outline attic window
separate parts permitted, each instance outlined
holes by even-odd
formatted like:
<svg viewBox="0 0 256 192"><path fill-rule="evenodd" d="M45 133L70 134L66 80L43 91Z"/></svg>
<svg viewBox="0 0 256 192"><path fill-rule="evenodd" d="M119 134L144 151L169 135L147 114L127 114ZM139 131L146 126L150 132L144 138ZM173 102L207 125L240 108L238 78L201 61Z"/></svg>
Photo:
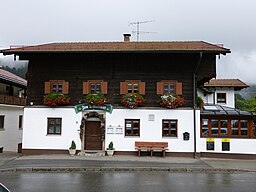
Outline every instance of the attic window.
<svg viewBox="0 0 256 192"><path fill-rule="evenodd" d="M226 93L217 93L217 103L219 103L226 104Z"/></svg>

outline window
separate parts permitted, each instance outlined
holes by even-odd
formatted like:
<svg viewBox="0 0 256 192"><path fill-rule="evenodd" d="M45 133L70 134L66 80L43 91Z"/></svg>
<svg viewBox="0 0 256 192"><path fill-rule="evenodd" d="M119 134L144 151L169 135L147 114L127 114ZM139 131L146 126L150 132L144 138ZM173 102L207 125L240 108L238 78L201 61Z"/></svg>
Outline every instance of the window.
<svg viewBox="0 0 256 192"><path fill-rule="evenodd" d="M125 136L140 136L140 120L138 119L125 119Z"/></svg>
<svg viewBox="0 0 256 192"><path fill-rule="evenodd" d="M5 116L4 115L0 115L0 129L4 129L4 122Z"/></svg>
<svg viewBox="0 0 256 192"><path fill-rule="evenodd" d="M165 81L157 82L157 94L173 94L182 95L182 82L172 81L174 80L167 80L169 81Z"/></svg>
<svg viewBox="0 0 256 192"><path fill-rule="evenodd" d="M139 86L139 83L137 82L129 82L128 84L127 82L128 93L139 93L139 88L138 90Z"/></svg>
<svg viewBox="0 0 256 192"><path fill-rule="evenodd" d="M45 82L45 86L44 93L47 94L51 92L55 92L64 94L68 94L69 87L69 83L64 81L65 80L50 80L49 82Z"/></svg>
<svg viewBox="0 0 256 192"><path fill-rule="evenodd" d="M177 137L177 120L162 120L162 136L165 137Z"/></svg>
<svg viewBox="0 0 256 192"><path fill-rule="evenodd" d="M22 115L19 115L19 129L22 129L23 117Z"/></svg>
<svg viewBox="0 0 256 192"><path fill-rule="evenodd" d="M9 85L7 85L6 88L6 95L8 95L13 96L14 94L14 90L13 86Z"/></svg>
<svg viewBox="0 0 256 192"><path fill-rule="evenodd" d="M125 94L130 93L134 94L137 93L144 95L145 93L145 82L143 82L135 80L128 80L124 82L120 82L120 93L121 95Z"/></svg>
<svg viewBox="0 0 256 192"><path fill-rule="evenodd" d="M224 103L225 105L226 101L226 93L217 93L217 103Z"/></svg>
<svg viewBox="0 0 256 192"><path fill-rule="evenodd" d="M60 118L48 118L48 123L47 134L56 134L60 135L61 133L61 123L62 119Z"/></svg>
<svg viewBox="0 0 256 192"><path fill-rule="evenodd" d="M107 94L107 84L108 86L107 82L105 82L101 80L90 80L86 82L83 82L83 94L96 94L98 93Z"/></svg>
<svg viewBox="0 0 256 192"><path fill-rule="evenodd" d="M208 119L202 119L202 136L208 136L209 134L209 130Z"/></svg>
<svg viewBox="0 0 256 192"><path fill-rule="evenodd" d="M57 83L53 83L52 82L51 87L52 92L62 93L62 85L63 87L62 83L59 83L55 82Z"/></svg>
<svg viewBox="0 0 256 192"><path fill-rule="evenodd" d="M165 82L167 83L163 83L163 93L166 94L175 94L175 83Z"/></svg>
<svg viewBox="0 0 256 192"><path fill-rule="evenodd" d="M214 118L210 117L212 118L202 118L201 121L201 136L204 137L232 137L230 138L243 137L250 138L254 135L249 134L252 132L252 120L240 119L232 119L228 118L224 119L218 118Z"/></svg>

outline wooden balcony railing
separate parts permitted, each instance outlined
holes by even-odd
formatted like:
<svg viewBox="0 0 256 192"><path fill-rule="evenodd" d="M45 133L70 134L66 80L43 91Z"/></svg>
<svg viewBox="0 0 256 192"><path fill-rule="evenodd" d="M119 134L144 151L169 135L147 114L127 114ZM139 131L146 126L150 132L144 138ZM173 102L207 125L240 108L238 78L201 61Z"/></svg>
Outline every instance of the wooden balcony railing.
<svg viewBox="0 0 256 192"><path fill-rule="evenodd" d="M27 100L26 98L22 98L13 96L4 95L0 95L0 104L16 105L25 106L27 104Z"/></svg>

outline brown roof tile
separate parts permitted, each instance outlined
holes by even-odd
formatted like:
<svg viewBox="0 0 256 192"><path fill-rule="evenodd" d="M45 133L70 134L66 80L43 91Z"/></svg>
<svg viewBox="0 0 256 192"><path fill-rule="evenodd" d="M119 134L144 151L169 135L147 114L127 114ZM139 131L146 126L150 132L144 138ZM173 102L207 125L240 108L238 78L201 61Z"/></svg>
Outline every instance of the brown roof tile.
<svg viewBox="0 0 256 192"><path fill-rule="evenodd" d="M230 53L230 50L219 45L216 45L201 41L174 41L172 42L85 42L55 43L47 44L32 46L28 46L3 50L1 52L5 54L12 54L34 52L127 52L148 51L156 51L179 52L204 52L221 53L223 54Z"/></svg>
<svg viewBox="0 0 256 192"><path fill-rule="evenodd" d="M248 87L250 86L238 79L211 79L210 81L205 83L204 86L207 87L235 87L239 88L237 87L244 88Z"/></svg>
<svg viewBox="0 0 256 192"><path fill-rule="evenodd" d="M25 86L26 88L27 84L27 81L24 79L12 73L2 69L0 69L0 81L2 80L13 83L18 85Z"/></svg>

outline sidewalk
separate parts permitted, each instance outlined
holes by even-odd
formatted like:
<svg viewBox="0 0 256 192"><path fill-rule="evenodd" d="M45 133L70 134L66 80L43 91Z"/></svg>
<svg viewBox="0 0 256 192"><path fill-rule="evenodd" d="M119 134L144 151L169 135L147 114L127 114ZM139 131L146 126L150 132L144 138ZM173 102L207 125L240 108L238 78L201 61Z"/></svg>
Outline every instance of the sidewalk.
<svg viewBox="0 0 256 192"><path fill-rule="evenodd" d="M141 157L134 156L116 155L112 157L105 156L101 157L90 157L78 156L72 157L68 155L46 155L24 156L20 156L13 154L4 154L0 154L0 172L14 172L18 171L35 172L69 172L99 171L158 171L181 172L242 172L256 172L256 160L244 160L224 159L202 158L198 159L177 157L149 157L145 156Z"/></svg>

